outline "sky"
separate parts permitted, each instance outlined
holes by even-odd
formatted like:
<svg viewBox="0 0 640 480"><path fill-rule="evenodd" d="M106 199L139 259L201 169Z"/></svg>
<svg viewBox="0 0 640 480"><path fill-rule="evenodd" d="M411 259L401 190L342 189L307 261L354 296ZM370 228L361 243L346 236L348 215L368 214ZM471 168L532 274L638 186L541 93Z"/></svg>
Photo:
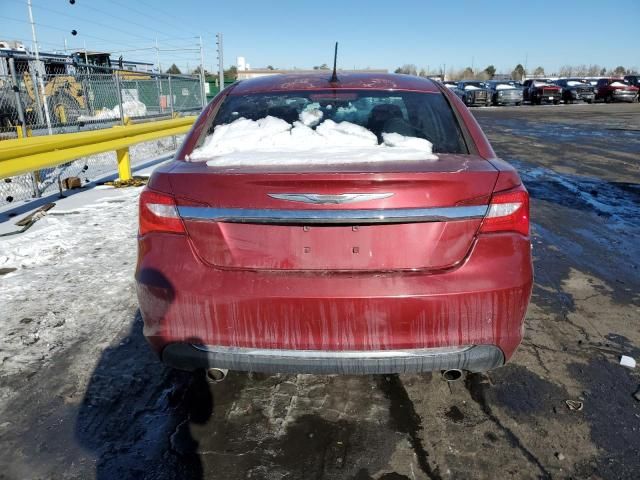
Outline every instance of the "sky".
<svg viewBox="0 0 640 480"><path fill-rule="evenodd" d="M563 65L597 64L611 69L621 64L627 68L640 67L639 48L640 0L593 1L583 0L517 2L512 0L437 2L425 0L366 1L330 0L215 1L175 0L78 0L72 5L69 0L32 0L40 51L63 51L65 38L69 48L110 51L129 60L160 62L163 69L175 62L182 69L195 67L201 62L197 36L202 35L206 70L217 70L215 32L223 33L225 67L235 64L237 56L244 56L251 67L306 68L332 62L334 41L339 41L339 68L384 68L392 71L403 63L433 70L472 67L478 71L493 63L498 72L509 73L519 62L531 71L541 65L550 74ZM0 0L0 39L24 41L28 47L32 43L26 0ZM154 48L157 38L159 51Z"/></svg>

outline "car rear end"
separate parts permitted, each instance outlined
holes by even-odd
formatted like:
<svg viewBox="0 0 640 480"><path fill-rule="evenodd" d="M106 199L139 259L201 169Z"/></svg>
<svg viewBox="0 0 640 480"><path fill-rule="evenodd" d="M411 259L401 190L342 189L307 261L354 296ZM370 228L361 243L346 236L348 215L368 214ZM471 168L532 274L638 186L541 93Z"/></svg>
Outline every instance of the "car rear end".
<svg viewBox="0 0 640 480"><path fill-rule="evenodd" d="M468 106L488 106L491 102L491 94L489 89L483 88L479 88L477 89L469 90L465 90L464 99L464 103Z"/></svg>
<svg viewBox="0 0 640 480"><path fill-rule="evenodd" d="M179 369L216 368L270 372L315 373L386 373L449 370L485 371L502 365L514 352L522 338L523 322L532 287L528 195L515 170L495 156L472 116L454 94L425 80L419 85L425 92L373 90L358 84L347 92L368 108L370 128L376 104L400 104L413 125L427 125L438 156L438 161L322 162L297 165L284 163L216 167L216 158L208 162L188 162L183 159L213 131L219 117L257 107L251 82L219 95L200 117L175 161L155 172L140 199L139 257L135 276L146 338L166 363ZM310 98L311 92L271 92L287 106ZM328 112L349 111L347 104L318 101ZM384 129L404 129L399 118L389 119ZM323 90L321 95L335 95L335 90Z"/></svg>
<svg viewBox="0 0 640 480"><path fill-rule="evenodd" d="M632 86L629 82L621 80L617 80L612 82L609 86L611 94L611 100L618 102L626 102L630 103L635 101L638 96L638 87Z"/></svg>
<svg viewBox="0 0 640 480"><path fill-rule="evenodd" d="M501 105L513 105L522 103L523 99L523 94L522 89L516 88L511 88L507 89L497 89L495 95L495 100L496 104Z"/></svg>
<svg viewBox="0 0 640 480"><path fill-rule="evenodd" d="M561 88L555 85L546 85L538 88L537 92L538 96L538 103L552 103L556 104L562 99Z"/></svg>

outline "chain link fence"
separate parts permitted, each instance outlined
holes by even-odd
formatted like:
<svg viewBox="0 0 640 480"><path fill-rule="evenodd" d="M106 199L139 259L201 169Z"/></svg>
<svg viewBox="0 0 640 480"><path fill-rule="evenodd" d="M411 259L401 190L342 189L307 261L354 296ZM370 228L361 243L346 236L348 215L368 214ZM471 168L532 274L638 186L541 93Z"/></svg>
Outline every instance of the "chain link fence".
<svg viewBox="0 0 640 480"><path fill-rule="evenodd" d="M189 76L161 74L74 63L68 56L41 57L39 61L32 55L24 53L17 55L0 51L0 141L16 138L25 133L30 136L51 135L106 128L124 123L127 118L134 121L148 121L170 118L177 114L194 114L199 112L204 104L202 96L203 89L199 78ZM63 178L74 176L87 183L116 169L115 153L110 152L81 159L53 168L0 180L0 207L6 204L58 191ZM176 139L168 138L131 147L132 164L144 159L164 153L175 149Z"/></svg>

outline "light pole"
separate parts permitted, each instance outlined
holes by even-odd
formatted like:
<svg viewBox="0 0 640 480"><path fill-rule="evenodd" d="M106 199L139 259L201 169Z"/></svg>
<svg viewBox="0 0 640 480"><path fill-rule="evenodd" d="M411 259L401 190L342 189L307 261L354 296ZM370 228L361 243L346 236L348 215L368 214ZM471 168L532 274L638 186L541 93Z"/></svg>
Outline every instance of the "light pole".
<svg viewBox="0 0 640 480"><path fill-rule="evenodd" d="M202 37L199 35L200 62L200 72L201 94L201 102L203 109L206 105L206 97L205 84L204 61L204 54L202 41Z"/></svg>
<svg viewBox="0 0 640 480"><path fill-rule="evenodd" d="M224 88L224 77L223 54L223 38L222 33L216 33L217 41L217 46L219 67L219 91L221 92Z"/></svg>
<svg viewBox="0 0 640 480"><path fill-rule="evenodd" d="M40 95L42 99L47 127L49 136L53 133L52 130L50 115L43 81L39 71L40 67L39 47L38 44L32 10L32 0L27 0L28 11L31 28L36 60L36 76L38 84L37 88L40 88Z"/></svg>

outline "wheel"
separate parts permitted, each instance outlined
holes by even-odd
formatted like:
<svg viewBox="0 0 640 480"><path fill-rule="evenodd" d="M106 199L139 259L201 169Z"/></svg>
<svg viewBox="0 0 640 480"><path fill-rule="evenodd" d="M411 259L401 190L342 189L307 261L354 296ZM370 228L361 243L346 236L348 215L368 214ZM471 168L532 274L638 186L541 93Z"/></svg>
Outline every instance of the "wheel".
<svg viewBox="0 0 640 480"><path fill-rule="evenodd" d="M611 103L613 100L612 94L607 94L604 99L605 103Z"/></svg>
<svg viewBox="0 0 640 480"><path fill-rule="evenodd" d="M594 100L589 99L591 100L586 100L586 103L590 104L594 103Z"/></svg>
<svg viewBox="0 0 640 480"><path fill-rule="evenodd" d="M72 96L65 92L57 92L49 101L49 107L51 115L52 115L57 123L65 124L70 123L75 123L81 114L81 110L79 104Z"/></svg>
<svg viewBox="0 0 640 480"><path fill-rule="evenodd" d="M521 106L522 102L516 102L515 105L517 106Z"/></svg>
<svg viewBox="0 0 640 480"><path fill-rule="evenodd" d="M560 102L560 100L553 100L553 105L558 105Z"/></svg>
<svg viewBox="0 0 640 480"><path fill-rule="evenodd" d="M532 102L532 104L541 105L542 103L542 97L536 97L535 99L534 97L534 102Z"/></svg>

